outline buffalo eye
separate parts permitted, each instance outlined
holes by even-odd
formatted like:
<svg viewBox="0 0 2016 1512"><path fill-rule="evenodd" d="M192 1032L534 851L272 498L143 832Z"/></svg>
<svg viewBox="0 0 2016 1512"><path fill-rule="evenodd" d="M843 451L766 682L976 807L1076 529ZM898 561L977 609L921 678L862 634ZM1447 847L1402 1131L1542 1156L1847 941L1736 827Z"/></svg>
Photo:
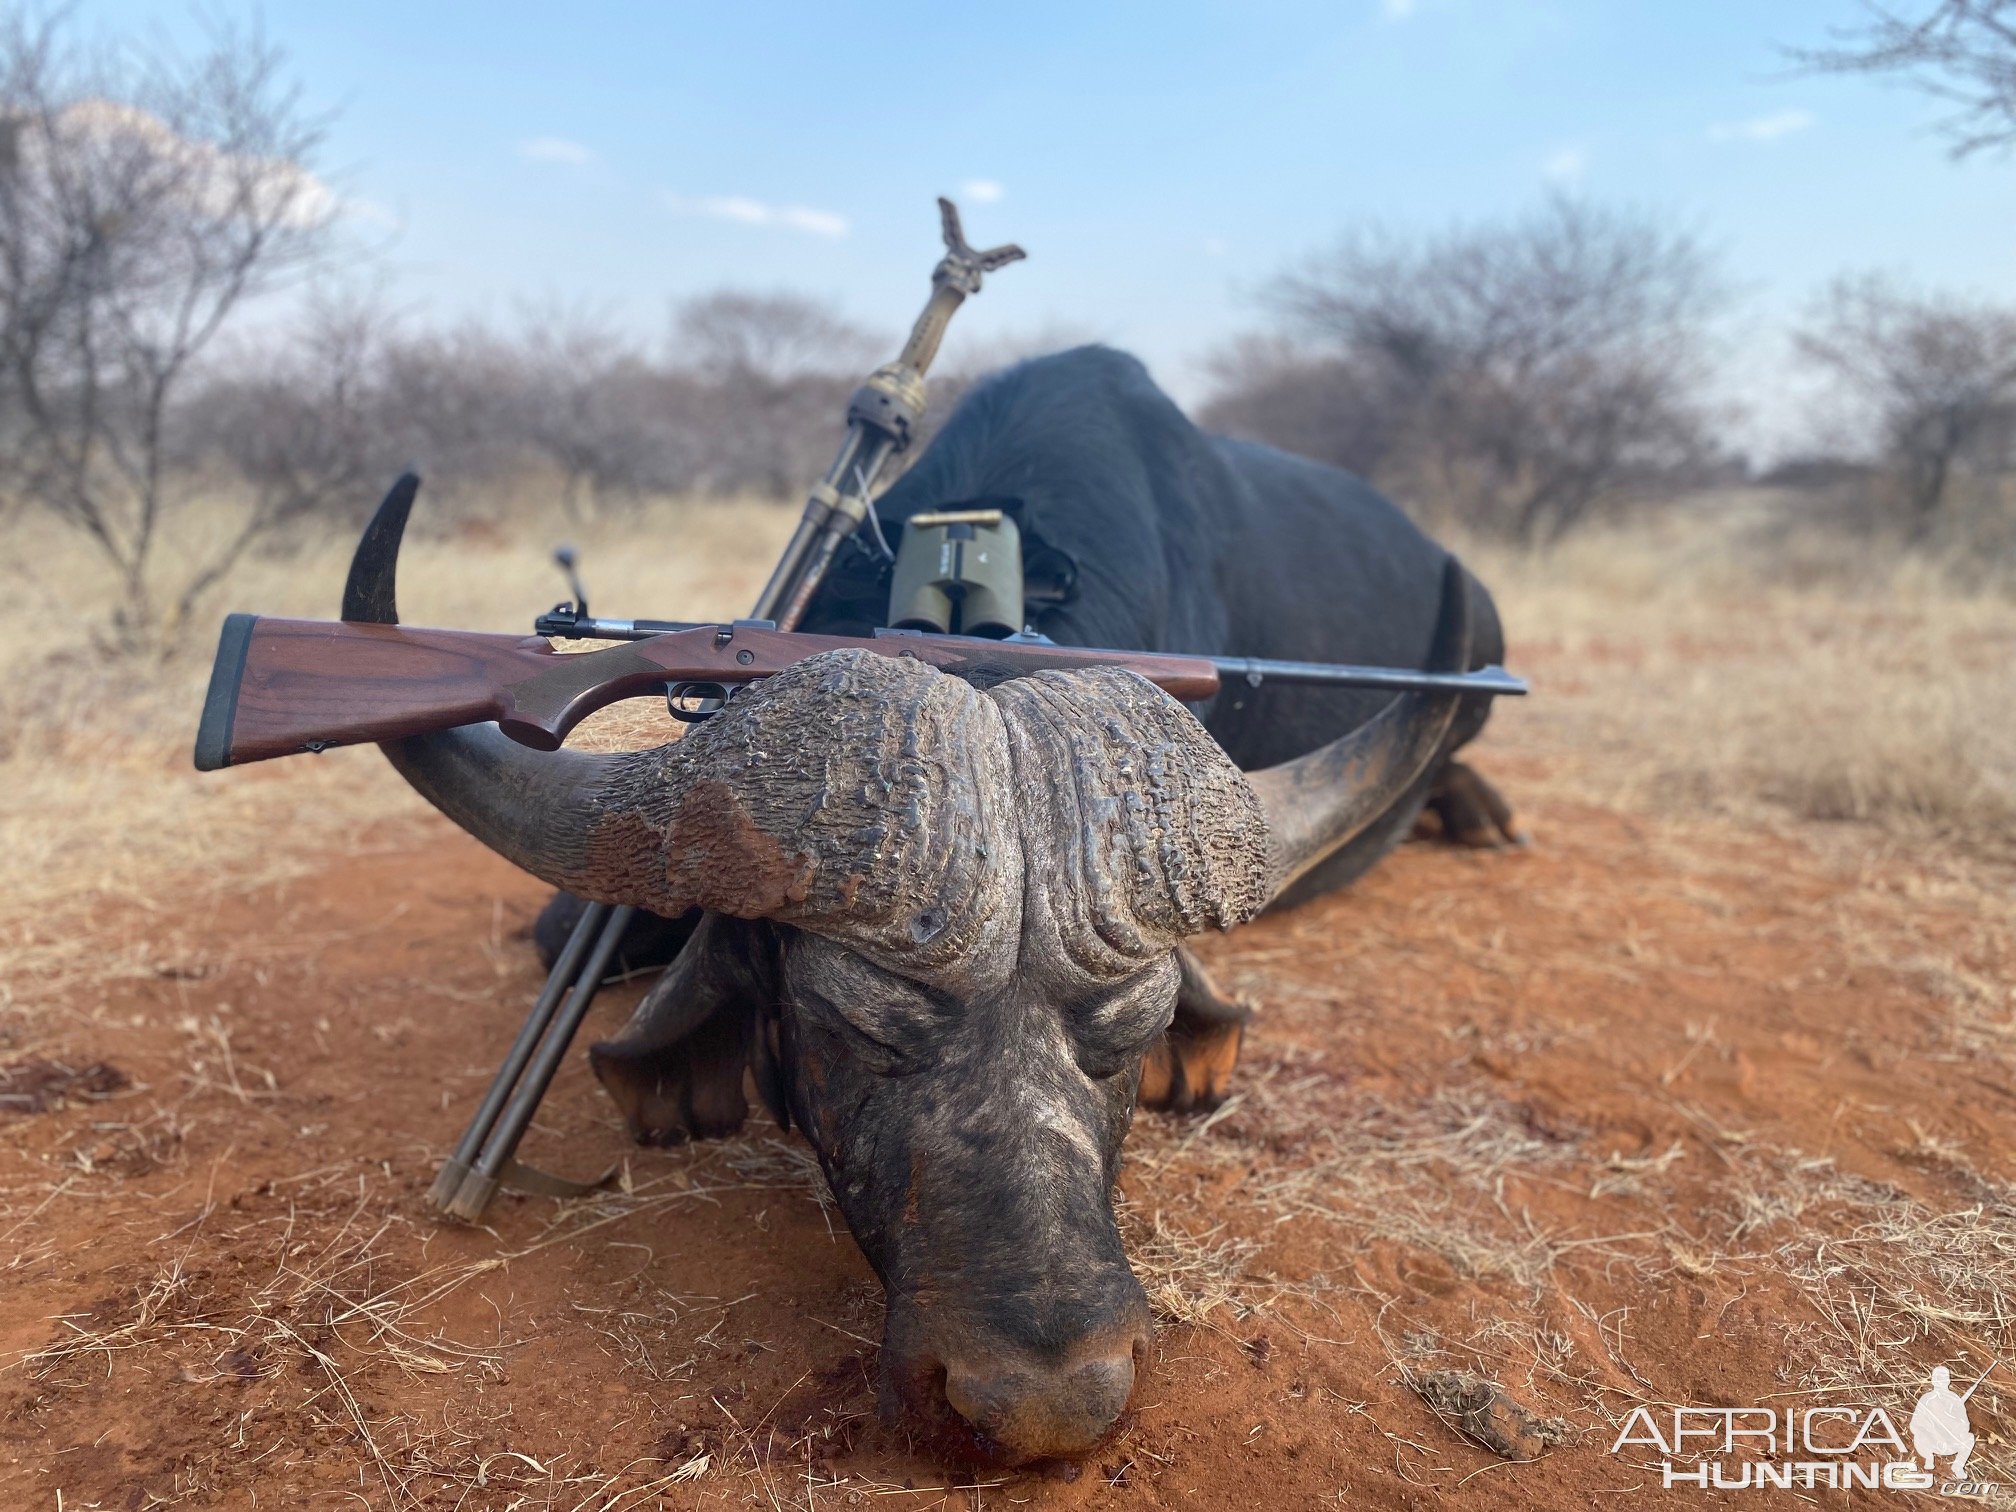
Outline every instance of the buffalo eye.
<svg viewBox="0 0 2016 1512"><path fill-rule="evenodd" d="M875 1075L894 1076L914 1068L913 1059L899 1046L879 1038L851 1017L823 999L802 1003L809 1026L829 1043L839 1046L848 1057L860 1063Z"/></svg>
<svg viewBox="0 0 2016 1512"><path fill-rule="evenodd" d="M830 943L809 941L793 958L787 973L787 995L795 1006L798 1022L875 1075L900 1075L924 1067L938 1041L944 1013L928 991Z"/></svg>
<svg viewBox="0 0 2016 1512"><path fill-rule="evenodd" d="M1099 1081L1128 1070L1172 1021L1181 977L1173 951L1143 972L1092 1001L1078 1005L1069 1018L1080 1068L1090 1077Z"/></svg>

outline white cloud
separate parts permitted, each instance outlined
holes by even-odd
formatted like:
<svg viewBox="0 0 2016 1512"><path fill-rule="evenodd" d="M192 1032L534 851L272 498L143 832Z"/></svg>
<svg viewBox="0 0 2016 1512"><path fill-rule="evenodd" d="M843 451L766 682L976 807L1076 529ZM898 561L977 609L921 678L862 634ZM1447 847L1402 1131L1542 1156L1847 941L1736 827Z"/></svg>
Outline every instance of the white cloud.
<svg viewBox="0 0 2016 1512"><path fill-rule="evenodd" d="M988 204L999 202L1005 197L1006 190L1000 182L992 179L976 178L965 182L961 187L962 196L973 203Z"/></svg>
<svg viewBox="0 0 2016 1512"><path fill-rule="evenodd" d="M537 137L520 143L517 154L528 162L555 164L577 167L586 166L596 161L596 154L588 147L578 142L558 137Z"/></svg>
<svg viewBox="0 0 2016 1512"><path fill-rule="evenodd" d="M1720 141L1740 140L1758 142L1768 142L1809 129L1816 124L1817 119L1810 111L1794 108L1733 123L1712 124L1708 132L1710 139Z"/></svg>
<svg viewBox="0 0 2016 1512"><path fill-rule="evenodd" d="M340 212L343 218L357 224L386 229L398 229L404 226L404 218L389 207L377 201L359 197L349 197L342 201Z"/></svg>
<svg viewBox="0 0 2016 1512"><path fill-rule="evenodd" d="M1417 7L1417 0L1381 0L1381 12L1390 20L1405 20L1413 15Z"/></svg>
<svg viewBox="0 0 2016 1512"><path fill-rule="evenodd" d="M1542 173L1549 180L1557 183L1574 184L1581 180L1588 167L1588 153L1583 147L1570 145L1560 148L1546 158L1542 165Z"/></svg>
<svg viewBox="0 0 2016 1512"><path fill-rule="evenodd" d="M801 207L784 207L776 213L781 224L815 234L837 239L847 236L849 225L845 217L836 213Z"/></svg>
<svg viewBox="0 0 2016 1512"><path fill-rule="evenodd" d="M73 141L146 156L154 169L149 177L206 214L226 218L250 211L297 230L327 223L346 208L328 183L294 161L227 152L210 143L181 135L171 125L144 109L94 97L66 107L54 120L52 132ZM29 136L19 149L30 170L46 162L47 140Z"/></svg>
<svg viewBox="0 0 2016 1512"><path fill-rule="evenodd" d="M749 225L779 227L833 239L845 237L849 230L849 222L841 214L798 206L775 206L744 196L718 196L691 198L667 194L665 204L676 213L733 221Z"/></svg>

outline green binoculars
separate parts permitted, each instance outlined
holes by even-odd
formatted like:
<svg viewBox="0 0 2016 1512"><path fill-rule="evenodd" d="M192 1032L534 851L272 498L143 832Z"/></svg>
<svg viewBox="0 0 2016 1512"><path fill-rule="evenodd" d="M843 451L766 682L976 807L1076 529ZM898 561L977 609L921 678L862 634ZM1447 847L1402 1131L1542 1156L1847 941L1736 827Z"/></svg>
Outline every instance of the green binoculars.
<svg viewBox="0 0 2016 1512"><path fill-rule="evenodd" d="M1024 582L1019 527L999 508L919 513L906 520L892 575L889 624L894 628L998 638L1014 635L1024 628Z"/></svg>

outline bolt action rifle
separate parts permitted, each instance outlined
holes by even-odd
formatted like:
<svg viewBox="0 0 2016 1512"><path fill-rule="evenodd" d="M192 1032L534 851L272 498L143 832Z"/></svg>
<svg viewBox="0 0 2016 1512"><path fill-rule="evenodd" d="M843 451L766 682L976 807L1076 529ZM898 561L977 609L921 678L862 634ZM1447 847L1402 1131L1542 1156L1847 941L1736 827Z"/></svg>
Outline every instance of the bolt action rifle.
<svg viewBox="0 0 2016 1512"><path fill-rule="evenodd" d="M820 653L850 649L918 660L983 686L1040 670L1116 666L1135 671L1184 701L1209 699L1225 681L1522 695L1526 684L1496 667L1464 673L1068 647L1028 634L1000 640L895 629L860 638L787 632L768 619L706 624L594 619L565 606L539 618L532 637L372 623L307 621L234 614L225 623L195 750L196 766L208 770L343 745L388 741L489 721L526 746L553 751L587 715L620 699L663 694L674 716L691 722L719 711L734 690ZM445 1212L474 1221L500 1184L557 1196L592 1189L521 1166L511 1155L613 959L634 910L590 903L562 951L532 1014L458 1151L444 1166L433 1196ZM619 641L597 652L560 653L544 636Z"/></svg>
<svg viewBox="0 0 2016 1512"><path fill-rule="evenodd" d="M1062 646L1036 635L995 639L891 629L857 637L785 632L768 620L745 619L723 624L591 620L558 612L541 618L534 637L381 624L293 620L235 614L227 617L195 750L196 767L205 771L335 746L384 742L490 721L525 746L551 752L588 715L621 699L665 694L673 716L689 722L716 712L735 689L822 653L847 650L918 660L982 686L1042 670L1116 666L1135 671L1183 702L1209 699L1229 677L1256 687L1264 683L1521 695L1526 684L1497 667L1463 673ZM557 653L546 634L598 635L625 643L586 653Z"/></svg>

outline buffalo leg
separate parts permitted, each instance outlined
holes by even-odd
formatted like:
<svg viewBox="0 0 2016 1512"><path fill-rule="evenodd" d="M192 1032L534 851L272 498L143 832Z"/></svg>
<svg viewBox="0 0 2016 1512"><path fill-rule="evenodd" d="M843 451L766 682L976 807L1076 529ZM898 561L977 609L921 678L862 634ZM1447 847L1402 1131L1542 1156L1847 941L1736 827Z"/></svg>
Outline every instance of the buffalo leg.
<svg viewBox="0 0 2016 1512"><path fill-rule="evenodd" d="M1494 848L1506 843L1524 846L1527 837L1518 826L1510 806L1493 785L1466 762L1451 760L1442 767L1429 793L1426 807L1440 819L1440 836L1451 843L1478 848Z"/></svg>
<svg viewBox="0 0 2016 1512"><path fill-rule="evenodd" d="M1137 1105L1178 1113L1214 1108L1224 1101L1252 1009L1222 992L1193 954L1185 947L1177 952L1182 975L1173 1022L1145 1056Z"/></svg>

